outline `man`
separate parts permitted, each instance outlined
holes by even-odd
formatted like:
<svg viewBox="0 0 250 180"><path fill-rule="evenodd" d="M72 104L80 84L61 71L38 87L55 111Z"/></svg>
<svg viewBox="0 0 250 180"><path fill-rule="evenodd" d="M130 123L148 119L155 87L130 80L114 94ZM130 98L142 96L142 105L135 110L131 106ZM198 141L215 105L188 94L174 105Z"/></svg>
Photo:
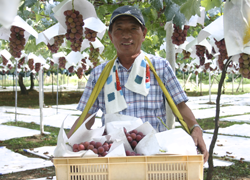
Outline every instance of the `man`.
<svg viewBox="0 0 250 180"><path fill-rule="evenodd" d="M109 77L85 119L100 109L103 111L103 114L110 113L118 113L141 118L144 122L148 120L154 128L159 131L163 131L167 129L158 121L158 116L165 121L166 119L166 113L163 93L156 79L151 71L149 71L148 65L145 59L147 57L153 65L159 77L160 77L176 105L191 132L191 135L195 143L204 155L204 162L206 162L208 158L208 153L202 135L202 130L198 124L192 112L185 103L188 99L172 70L169 64L165 59L141 52L141 46L145 38L147 31L143 17L141 13L137 8L130 6L123 6L116 9L113 13L110 22L108 34L117 51L117 57L115 61ZM83 111L90 95L102 71L107 63L104 63L93 69L90 76L84 92L77 108L79 110ZM77 120L68 134L69 138L72 134L78 121ZM94 117L88 123L86 128L90 128L94 122ZM101 121L104 125L104 116Z"/></svg>

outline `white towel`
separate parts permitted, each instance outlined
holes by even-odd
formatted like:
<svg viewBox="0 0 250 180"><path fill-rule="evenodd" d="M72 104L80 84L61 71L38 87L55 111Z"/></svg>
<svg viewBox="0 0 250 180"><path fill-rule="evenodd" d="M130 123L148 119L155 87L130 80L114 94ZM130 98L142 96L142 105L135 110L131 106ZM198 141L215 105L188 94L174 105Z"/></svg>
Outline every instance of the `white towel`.
<svg viewBox="0 0 250 180"><path fill-rule="evenodd" d="M118 63L115 61L110 73L110 74L104 86L105 103L106 109L106 113L116 113L123 110L127 108L127 104L123 95L122 88L121 90L118 74ZM127 81L124 87L136 93L146 96L148 95L150 87L150 77L149 66L146 60L145 59L145 55L142 51L141 54L136 58L134 62L129 76Z"/></svg>

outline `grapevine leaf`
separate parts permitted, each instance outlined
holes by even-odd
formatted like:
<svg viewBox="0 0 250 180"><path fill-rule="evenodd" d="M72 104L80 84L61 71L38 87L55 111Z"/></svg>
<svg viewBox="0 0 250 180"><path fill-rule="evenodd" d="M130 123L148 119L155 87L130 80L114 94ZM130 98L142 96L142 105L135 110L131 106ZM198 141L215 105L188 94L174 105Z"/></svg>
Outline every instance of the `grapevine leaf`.
<svg viewBox="0 0 250 180"><path fill-rule="evenodd" d="M173 19L173 23L180 27L182 25L185 23L185 16L180 12L180 8L177 4L169 2L165 9L164 13L166 18L167 23L168 21L172 21Z"/></svg>
<svg viewBox="0 0 250 180"><path fill-rule="evenodd" d="M163 1L161 0L152 0L151 3L154 8L158 11L162 9L163 9Z"/></svg>
<svg viewBox="0 0 250 180"><path fill-rule="evenodd" d="M180 6L186 2L188 0L172 0L173 3L175 3Z"/></svg>
<svg viewBox="0 0 250 180"><path fill-rule="evenodd" d="M221 14L221 8L215 7L215 8L208 10L207 13L212 17L213 17L219 14L220 12Z"/></svg>
<svg viewBox="0 0 250 180"><path fill-rule="evenodd" d="M41 15L37 14L36 15L36 21L40 21L43 17Z"/></svg>
<svg viewBox="0 0 250 180"><path fill-rule="evenodd" d="M24 5L29 7L29 8L33 6L38 0L25 0L24 4L26 4Z"/></svg>
<svg viewBox="0 0 250 180"><path fill-rule="evenodd" d="M180 8L181 14L182 12L185 16L188 21L191 17L191 16L196 15L200 16L200 0L188 0L187 2L183 4Z"/></svg>
<svg viewBox="0 0 250 180"><path fill-rule="evenodd" d="M207 11L214 8L215 7L220 7L222 2L220 1L222 0L211 0L213 1L209 0L201 0L201 5L206 8L204 9Z"/></svg>

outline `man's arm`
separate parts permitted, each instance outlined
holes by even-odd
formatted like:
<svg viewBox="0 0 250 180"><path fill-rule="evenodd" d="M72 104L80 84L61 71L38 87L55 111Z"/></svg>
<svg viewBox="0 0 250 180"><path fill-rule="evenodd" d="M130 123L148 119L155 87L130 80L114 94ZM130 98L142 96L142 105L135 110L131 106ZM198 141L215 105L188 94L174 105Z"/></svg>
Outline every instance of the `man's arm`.
<svg viewBox="0 0 250 180"><path fill-rule="evenodd" d="M68 138L71 137L74 131L79 120L79 118L77 118L77 119L71 128L67 135ZM88 129L92 129L91 128L95 121L95 116L93 116L86 124L86 128ZM85 118L83 122L90 116L92 115L88 113Z"/></svg>
<svg viewBox="0 0 250 180"><path fill-rule="evenodd" d="M201 152L204 156L204 164L208 159L209 154L207 150L206 145L203 139L203 134L202 130L198 127L195 127L192 132L191 135L195 143L195 145L199 147L201 151ZM194 124L198 124L191 110L186 104L185 102L181 102L181 103L177 105L177 107L183 118L187 125L189 129L193 127Z"/></svg>

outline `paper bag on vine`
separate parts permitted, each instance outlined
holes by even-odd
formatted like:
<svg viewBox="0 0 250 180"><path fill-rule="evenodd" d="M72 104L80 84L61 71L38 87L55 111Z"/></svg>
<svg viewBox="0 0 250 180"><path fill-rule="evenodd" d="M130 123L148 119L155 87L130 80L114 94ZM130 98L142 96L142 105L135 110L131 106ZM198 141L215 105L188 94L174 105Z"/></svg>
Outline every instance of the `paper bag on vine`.
<svg viewBox="0 0 250 180"><path fill-rule="evenodd" d="M231 56L236 55L242 53L250 54L250 0L232 0L226 2L224 10L224 34L228 55L229 56Z"/></svg>

